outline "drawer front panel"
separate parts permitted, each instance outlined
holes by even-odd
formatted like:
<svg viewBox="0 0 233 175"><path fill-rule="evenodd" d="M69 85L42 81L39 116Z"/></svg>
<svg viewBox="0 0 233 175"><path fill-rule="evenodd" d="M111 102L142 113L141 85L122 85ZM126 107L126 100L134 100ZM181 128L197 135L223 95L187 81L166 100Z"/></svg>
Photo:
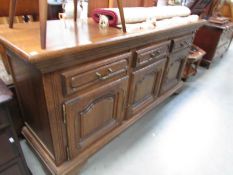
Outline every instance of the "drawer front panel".
<svg viewBox="0 0 233 175"><path fill-rule="evenodd" d="M102 137L120 124L124 117L125 109L125 103L127 95L128 77L123 78L115 81L81 95L74 99L70 100L65 103L67 116L67 124L68 142L70 149L70 157L73 158L81 151Z"/></svg>
<svg viewBox="0 0 233 175"><path fill-rule="evenodd" d="M172 52L176 52L180 50L184 49L191 46L193 41L193 34L185 36L175 39L174 38L174 43L173 47Z"/></svg>
<svg viewBox="0 0 233 175"><path fill-rule="evenodd" d="M136 63L133 65L136 67L148 64L148 63L156 61L162 58L168 57L167 56L169 52L171 42L169 41L158 44L156 44L152 46L146 47L136 51Z"/></svg>
<svg viewBox="0 0 233 175"><path fill-rule="evenodd" d="M0 154L0 166L10 161L18 156L19 154L18 149L17 151L17 146L13 137L13 133L12 133L11 129L5 129L1 131L0 132L0 141L1 145Z"/></svg>
<svg viewBox="0 0 233 175"><path fill-rule="evenodd" d="M131 55L130 53L126 53L128 54L124 54L114 57L93 63L78 67L62 73L63 89L64 94L67 95L84 90L90 89L94 87L98 87L99 85L107 83L115 80L127 75L128 73L129 59Z"/></svg>

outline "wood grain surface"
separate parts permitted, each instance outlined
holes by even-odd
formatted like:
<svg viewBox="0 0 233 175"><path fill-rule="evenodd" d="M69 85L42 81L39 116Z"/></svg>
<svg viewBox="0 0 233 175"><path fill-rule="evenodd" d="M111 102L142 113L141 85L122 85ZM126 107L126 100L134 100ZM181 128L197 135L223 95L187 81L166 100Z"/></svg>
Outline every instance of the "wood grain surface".
<svg viewBox="0 0 233 175"><path fill-rule="evenodd" d="M124 33L120 30L116 28L109 28L103 31L104 30L99 29L98 24L94 23L91 18L85 23L78 22L75 24L72 20L62 21L56 20L47 22L47 45L46 50L41 49L40 44L40 37L39 22L33 22L29 24L15 24L14 29L9 29L7 25L0 25L0 43L4 44L5 47L13 51L24 59L32 63L36 63L50 60L59 57L89 50L90 49L95 49L113 45L121 42L128 46L134 39L138 41L143 40L147 43L152 40L159 41L162 36L168 38L173 36L174 32L179 35L184 31L193 28L197 28L201 26L205 23L205 20L201 20L195 23L169 28L162 30L155 29L146 31L142 30L131 32ZM138 45L138 43L134 41L134 46Z"/></svg>

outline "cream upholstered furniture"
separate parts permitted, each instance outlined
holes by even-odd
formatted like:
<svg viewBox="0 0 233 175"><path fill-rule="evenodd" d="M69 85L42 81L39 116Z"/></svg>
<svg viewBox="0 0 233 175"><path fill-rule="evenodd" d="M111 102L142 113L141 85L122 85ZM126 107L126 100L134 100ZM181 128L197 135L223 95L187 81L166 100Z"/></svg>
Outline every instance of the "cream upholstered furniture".
<svg viewBox="0 0 233 175"><path fill-rule="evenodd" d="M169 19L167 18L178 17L187 16L191 14L191 13L190 9L184 6L163 6L159 7L125 7L124 9L124 13L125 23L127 24L134 23L138 23L146 21L149 18L155 18L156 20ZM117 8L102 8L104 9L106 15L106 12L112 12L117 18L117 20L118 24L122 24L121 19L119 11ZM98 11L101 15L101 9L98 9L97 13ZM111 18L114 16L110 16ZM95 13L95 11L94 10L94 15ZM98 14L96 14L96 15L100 15Z"/></svg>

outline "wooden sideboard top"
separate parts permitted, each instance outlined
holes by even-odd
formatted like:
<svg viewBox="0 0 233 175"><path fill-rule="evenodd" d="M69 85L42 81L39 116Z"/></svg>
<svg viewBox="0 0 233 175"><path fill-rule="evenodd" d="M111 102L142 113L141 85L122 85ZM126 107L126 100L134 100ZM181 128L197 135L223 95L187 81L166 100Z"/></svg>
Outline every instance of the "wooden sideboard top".
<svg viewBox="0 0 233 175"><path fill-rule="evenodd" d="M45 51L40 48L40 41L39 24L38 22L34 22L27 24L15 24L13 29L9 29L7 25L0 25L0 42L8 49L12 51L25 60L35 64L38 64L45 61L49 61L53 60L58 57L66 57L64 56L75 54L92 49L96 49L98 48L103 52L103 48L111 45L115 45L118 43L123 43L131 49L132 45L137 46L137 40L142 45L143 39L146 45L147 40L152 41L152 35L153 37L153 41L158 41L162 39L169 39L172 35L184 33L184 30L189 30L194 28L198 28L207 22L204 20L199 20L198 22L189 24L166 29L145 30L141 30L130 32L124 33L119 29L111 27L105 30L99 30L98 24L94 23L92 19L90 19L85 23L77 22L76 26L73 21L66 20L66 22L58 20L50 21L47 22L47 47ZM96 53L98 55L97 50Z"/></svg>
<svg viewBox="0 0 233 175"><path fill-rule="evenodd" d="M15 24L14 29L9 29L7 25L0 25L0 41L8 47L12 49L30 61L34 62L34 58L39 58L44 56L48 56L53 53L58 54L61 52L70 52L70 49L73 48L79 49L84 46L88 46L98 44L102 42L106 42L115 38L120 37L124 35L119 29L113 28L109 28L109 30L103 31L101 32L98 27L94 22L90 21L89 20L88 24L77 22L76 29L73 21L68 21L64 22L59 20L47 21L47 48L44 50L40 48L40 43L39 22L34 22L27 24Z"/></svg>

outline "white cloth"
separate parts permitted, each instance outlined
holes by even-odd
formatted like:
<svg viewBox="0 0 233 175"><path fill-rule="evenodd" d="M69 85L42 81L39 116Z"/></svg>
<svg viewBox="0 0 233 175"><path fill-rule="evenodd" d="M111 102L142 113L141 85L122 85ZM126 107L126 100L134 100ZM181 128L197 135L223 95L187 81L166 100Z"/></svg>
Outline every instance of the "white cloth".
<svg viewBox="0 0 233 175"><path fill-rule="evenodd" d="M170 18L174 17L178 17L189 16L191 13L190 9L184 6L161 6L159 7L132 7L124 8L124 14L126 23L130 24L131 23L139 23L145 21L149 17L154 17L158 20ZM118 8L107 8L104 10L111 10L115 12L117 14L118 18L118 24L121 24L121 21L119 12Z"/></svg>
<svg viewBox="0 0 233 175"><path fill-rule="evenodd" d="M127 32L135 32L141 30L161 30L168 29L173 27L180 26L197 22L199 20L199 16L197 15L189 15L191 16L183 17L175 17L167 19L164 19L156 22L156 26L152 29L151 27L145 26L145 22L132 24L126 24ZM122 26L120 25L117 26L120 28L122 28Z"/></svg>
<svg viewBox="0 0 233 175"><path fill-rule="evenodd" d="M199 16L197 15L189 15L191 16L183 17L174 17L169 19L165 19L157 22L156 29L164 29L178 26L192 23L197 22L199 20Z"/></svg>

